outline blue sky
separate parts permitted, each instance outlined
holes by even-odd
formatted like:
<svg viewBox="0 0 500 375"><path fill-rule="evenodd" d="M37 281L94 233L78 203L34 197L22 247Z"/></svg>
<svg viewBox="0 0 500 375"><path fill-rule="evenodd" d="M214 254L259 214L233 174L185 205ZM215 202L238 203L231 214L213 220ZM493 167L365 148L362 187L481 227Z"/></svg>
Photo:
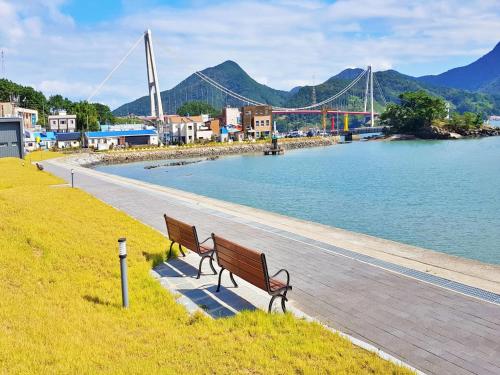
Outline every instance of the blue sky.
<svg viewBox="0 0 500 375"><path fill-rule="evenodd" d="M322 82L347 67L363 67L371 63L376 70L395 69L403 73L413 75L435 74L473 61L493 48L500 39L500 8L497 0L418 0L342 0L336 1L308 0L278 0L262 1L240 0L144 1L122 0L0 0L0 47L5 53L5 72L7 78L20 83L33 85L47 94L60 93L73 99L86 99L147 28L152 30L162 91L170 88L193 72L231 59L237 62L259 82L284 90L300 85ZM94 98L113 107L147 93L144 50L140 44Z"/></svg>

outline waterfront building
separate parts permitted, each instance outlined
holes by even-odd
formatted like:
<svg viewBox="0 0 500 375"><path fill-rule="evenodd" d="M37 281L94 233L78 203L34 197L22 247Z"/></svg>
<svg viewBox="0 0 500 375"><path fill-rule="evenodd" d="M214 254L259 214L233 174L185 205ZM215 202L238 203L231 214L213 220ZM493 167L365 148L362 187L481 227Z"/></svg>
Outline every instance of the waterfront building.
<svg viewBox="0 0 500 375"><path fill-rule="evenodd" d="M56 140L56 147L61 149L68 148L76 148L80 147L81 135L79 132L71 132L69 133L57 133L55 134Z"/></svg>
<svg viewBox="0 0 500 375"><path fill-rule="evenodd" d="M145 129L143 130L110 131L102 132L103 131L89 132L85 132L85 142L88 147L100 150L106 150L117 146L124 147L128 146L151 145L158 145L158 134L155 130Z"/></svg>
<svg viewBox="0 0 500 375"><path fill-rule="evenodd" d="M187 144L192 143L196 140L210 140L213 133L209 126L205 123L209 121L209 115L190 116L168 115L165 118L165 137L164 141L172 143L176 143Z"/></svg>
<svg viewBox="0 0 500 375"><path fill-rule="evenodd" d="M59 110L54 114L48 116L48 120L49 128L52 131L60 133L64 132L66 133L71 132L75 132L76 128L76 115L70 115L64 110Z"/></svg>
<svg viewBox="0 0 500 375"><path fill-rule="evenodd" d="M49 149L55 146L56 140L55 132L47 131L43 131L45 132L33 132L33 138L34 138L37 145L36 148Z"/></svg>
<svg viewBox="0 0 500 375"><path fill-rule="evenodd" d="M24 155L24 134L23 130L22 119L17 117L10 117L4 118L0 117L0 157L17 157L22 158Z"/></svg>
<svg viewBox="0 0 500 375"><path fill-rule="evenodd" d="M223 125L241 125L241 113L242 113L240 108L228 107L224 107L222 113L222 117L221 115Z"/></svg>
<svg viewBox="0 0 500 375"><path fill-rule="evenodd" d="M0 117L10 117L21 118L23 127L25 129L33 129L38 121L38 111L36 110L24 108L18 106L13 102L0 102Z"/></svg>
<svg viewBox="0 0 500 375"><path fill-rule="evenodd" d="M209 128L210 128L214 136L218 139L220 135L221 125L221 120L218 118L214 119L210 119L204 123Z"/></svg>
<svg viewBox="0 0 500 375"><path fill-rule="evenodd" d="M243 130L246 138L251 138L256 139L262 137L266 137L270 135L272 131L272 107L267 105L263 105L261 106L245 106L241 108L242 116L242 120Z"/></svg>

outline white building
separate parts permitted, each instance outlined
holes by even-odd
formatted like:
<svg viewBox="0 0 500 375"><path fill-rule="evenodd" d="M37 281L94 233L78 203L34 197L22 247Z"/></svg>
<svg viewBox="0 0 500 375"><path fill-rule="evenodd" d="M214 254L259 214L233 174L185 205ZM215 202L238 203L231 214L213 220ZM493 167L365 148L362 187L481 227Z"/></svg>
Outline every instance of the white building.
<svg viewBox="0 0 500 375"><path fill-rule="evenodd" d="M191 116L186 116L170 115L165 117L165 127L166 137L173 143L178 143L187 144L192 143L196 140L211 140L213 132L205 123L209 119L209 115Z"/></svg>
<svg viewBox="0 0 500 375"><path fill-rule="evenodd" d="M240 125L241 123L241 112L240 108L227 107L223 109L223 111L222 115L223 125Z"/></svg>
<svg viewBox="0 0 500 375"><path fill-rule="evenodd" d="M72 132L70 133L57 133L55 134L56 140L56 147L60 149L75 148L81 147L80 146L81 134L78 132Z"/></svg>
<svg viewBox="0 0 500 375"><path fill-rule="evenodd" d="M124 146L158 145L158 133L154 130L147 130L110 131L100 132L89 132L85 133L86 142L88 147L100 150L105 150L119 146Z"/></svg>
<svg viewBox="0 0 500 375"><path fill-rule="evenodd" d="M62 110L58 110L57 114L48 116L48 122L50 130L56 132L60 133L64 133L75 132L76 128L76 115L68 115L66 111Z"/></svg>

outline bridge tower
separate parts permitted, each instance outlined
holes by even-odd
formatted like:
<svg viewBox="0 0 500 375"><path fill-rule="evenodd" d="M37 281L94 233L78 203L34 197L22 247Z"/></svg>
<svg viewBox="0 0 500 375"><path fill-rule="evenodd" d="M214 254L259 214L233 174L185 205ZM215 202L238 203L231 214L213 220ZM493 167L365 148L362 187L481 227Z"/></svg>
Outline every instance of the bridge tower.
<svg viewBox="0 0 500 375"><path fill-rule="evenodd" d="M163 109L161 100L159 84L154 52L151 33L149 28L144 34L144 38L146 58L147 73L148 81L148 85L150 100L151 116L156 117L159 122L163 124Z"/></svg>
<svg viewBox="0 0 500 375"><path fill-rule="evenodd" d="M373 74L372 67L368 66L366 77L365 89L364 102L364 112L367 112L368 98L369 95L370 97L370 103L371 123L371 127L375 126L374 125L374 110L373 83Z"/></svg>

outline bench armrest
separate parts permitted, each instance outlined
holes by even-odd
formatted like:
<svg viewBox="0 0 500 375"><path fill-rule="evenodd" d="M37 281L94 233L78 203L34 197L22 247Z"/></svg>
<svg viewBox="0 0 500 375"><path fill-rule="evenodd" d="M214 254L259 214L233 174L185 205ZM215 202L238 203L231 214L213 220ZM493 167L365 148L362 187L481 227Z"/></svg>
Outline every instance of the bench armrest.
<svg viewBox="0 0 500 375"><path fill-rule="evenodd" d="M208 240L212 240L212 237L209 237L207 238L201 242L200 241L200 245L208 241Z"/></svg>
<svg viewBox="0 0 500 375"><path fill-rule="evenodd" d="M286 285L289 286L290 281L290 277L289 272L285 269L281 269L273 275L271 277L273 278L277 276L281 273L283 272L286 273Z"/></svg>

